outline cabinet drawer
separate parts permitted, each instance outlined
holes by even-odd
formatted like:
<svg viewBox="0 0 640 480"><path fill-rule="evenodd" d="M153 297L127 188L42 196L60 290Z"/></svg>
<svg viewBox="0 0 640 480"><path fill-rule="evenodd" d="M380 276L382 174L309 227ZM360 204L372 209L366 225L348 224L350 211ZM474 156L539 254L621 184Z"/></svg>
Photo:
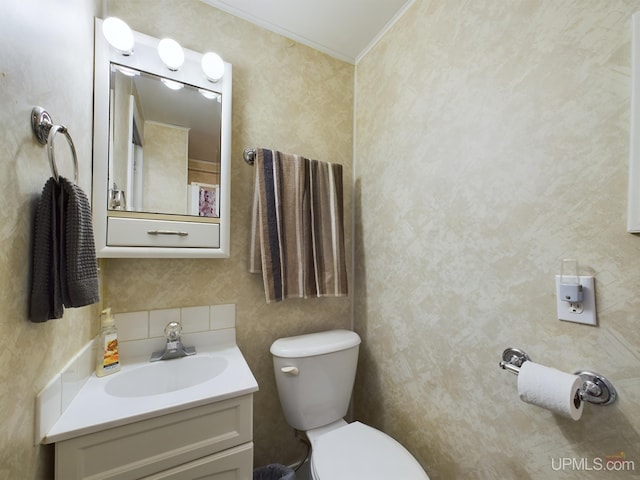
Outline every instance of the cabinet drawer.
<svg viewBox="0 0 640 480"><path fill-rule="evenodd" d="M252 472L253 468L253 443L248 443L243 445L229 449L217 454L205 457L189 463L146 477L141 480L200 480L204 479L211 480L250 480L253 476Z"/></svg>
<svg viewBox="0 0 640 480"><path fill-rule="evenodd" d="M56 443L56 480L91 479L130 480L137 479L246 443L252 441L252 394L186 410L117 427Z"/></svg>
<svg viewBox="0 0 640 480"><path fill-rule="evenodd" d="M107 224L107 246L178 247L205 248L220 248L220 225L215 223L186 222L110 217Z"/></svg>

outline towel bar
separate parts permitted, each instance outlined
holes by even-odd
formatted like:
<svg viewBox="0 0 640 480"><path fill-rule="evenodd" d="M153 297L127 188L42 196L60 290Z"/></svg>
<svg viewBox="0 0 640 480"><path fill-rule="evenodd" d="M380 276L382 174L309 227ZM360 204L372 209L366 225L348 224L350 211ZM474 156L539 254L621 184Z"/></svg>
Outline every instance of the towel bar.
<svg viewBox="0 0 640 480"><path fill-rule="evenodd" d="M72 139L66 127L61 125L54 125L48 112L41 107L37 106L32 109L31 118L31 123L34 134L40 143L47 146L47 151L53 178L58 182L59 176L57 166L55 161L54 142L55 137L58 132L64 134L70 147L74 163L74 183L78 184L78 162L76 150Z"/></svg>

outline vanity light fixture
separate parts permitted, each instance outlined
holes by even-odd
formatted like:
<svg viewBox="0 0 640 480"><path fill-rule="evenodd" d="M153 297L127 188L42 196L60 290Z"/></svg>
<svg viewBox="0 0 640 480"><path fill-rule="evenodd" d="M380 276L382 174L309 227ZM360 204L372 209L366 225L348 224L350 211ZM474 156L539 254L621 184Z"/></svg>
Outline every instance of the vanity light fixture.
<svg viewBox="0 0 640 480"><path fill-rule="evenodd" d="M134 42L134 38L133 33L129 26L122 20L116 17L108 17L103 21L102 28L103 34L109 44L125 56L129 56L133 52Z"/></svg>
<svg viewBox="0 0 640 480"><path fill-rule="evenodd" d="M225 68L224 63L221 57L217 54L213 52L208 52L203 55L201 62L201 66L205 76L208 80L215 83L219 81L223 77Z"/></svg>
<svg viewBox="0 0 640 480"><path fill-rule="evenodd" d="M184 51L178 42L169 38L163 38L158 44L158 54L165 65L172 71L176 71L183 65L185 58Z"/></svg>

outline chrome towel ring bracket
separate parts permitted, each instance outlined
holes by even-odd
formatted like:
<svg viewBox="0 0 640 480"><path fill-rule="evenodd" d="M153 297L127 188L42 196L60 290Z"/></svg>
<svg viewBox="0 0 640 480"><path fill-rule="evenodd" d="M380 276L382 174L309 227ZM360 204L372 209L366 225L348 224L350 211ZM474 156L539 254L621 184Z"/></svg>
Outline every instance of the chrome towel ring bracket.
<svg viewBox="0 0 640 480"><path fill-rule="evenodd" d="M47 151L53 178L58 182L59 176L55 159L54 140L57 133L64 134L71 150L74 164L74 182L78 184L78 162L76 150L72 139L66 127L61 125L57 125L53 124L51 117L48 112L41 107L37 106L32 109L31 116L31 124L34 134L40 143L47 146Z"/></svg>

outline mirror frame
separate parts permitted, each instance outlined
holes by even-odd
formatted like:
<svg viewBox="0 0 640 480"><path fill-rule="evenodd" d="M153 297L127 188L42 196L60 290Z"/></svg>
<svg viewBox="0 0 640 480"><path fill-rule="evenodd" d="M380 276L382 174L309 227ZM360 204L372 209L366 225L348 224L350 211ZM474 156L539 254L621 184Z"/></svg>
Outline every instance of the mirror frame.
<svg viewBox="0 0 640 480"><path fill-rule="evenodd" d="M200 66L202 54L185 48L185 64L177 71L171 71L162 62L157 53L158 39L133 30L135 43L133 55L125 56L109 45L102 33L102 19L96 18L94 24L95 55L94 60L94 114L93 137L93 179L92 212L97 258L228 258L230 253L230 186L231 113L232 97L232 66L225 61L225 73L222 79L214 83L205 78ZM222 95L221 128L219 247L215 248L136 246L111 246L107 244L108 206L108 175L110 120L110 78L111 62L172 80L213 91ZM167 220L168 215L131 212L131 218ZM199 217L193 216L189 223L198 224Z"/></svg>

